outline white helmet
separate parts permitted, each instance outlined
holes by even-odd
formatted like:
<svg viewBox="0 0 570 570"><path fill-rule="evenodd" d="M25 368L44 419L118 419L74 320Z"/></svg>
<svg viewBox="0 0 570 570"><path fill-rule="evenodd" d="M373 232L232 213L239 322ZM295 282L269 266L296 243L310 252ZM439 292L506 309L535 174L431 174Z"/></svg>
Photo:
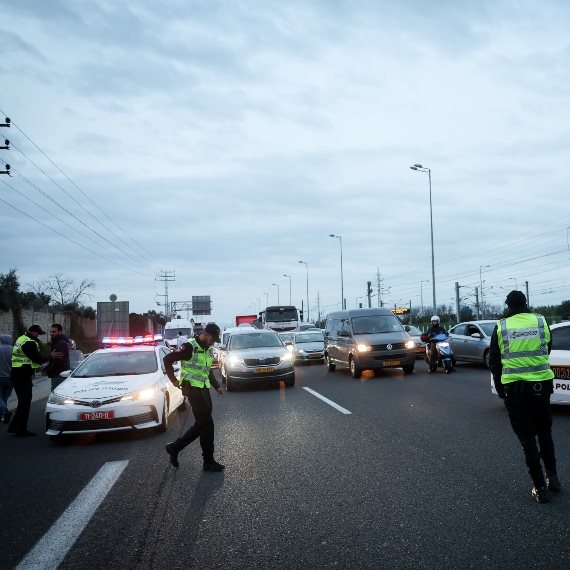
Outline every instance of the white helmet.
<svg viewBox="0 0 570 570"><path fill-rule="evenodd" d="M76 350L76 344L74 340L72 339L68 339L68 343L70 347L70 349L75 350Z"/></svg>
<svg viewBox="0 0 570 570"><path fill-rule="evenodd" d="M438 324L440 323L440 319L439 316L435 315L433 315L430 320L431 320L432 325L434 324Z"/></svg>

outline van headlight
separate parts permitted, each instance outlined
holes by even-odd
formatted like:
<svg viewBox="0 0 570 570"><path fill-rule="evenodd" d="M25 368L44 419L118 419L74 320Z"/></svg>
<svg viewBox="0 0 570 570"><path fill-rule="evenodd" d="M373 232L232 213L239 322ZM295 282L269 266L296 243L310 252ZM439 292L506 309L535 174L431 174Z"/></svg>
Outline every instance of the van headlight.
<svg viewBox="0 0 570 570"><path fill-rule="evenodd" d="M228 360L229 364L233 366L237 365L241 363L241 360L238 356L232 355L231 354Z"/></svg>
<svg viewBox="0 0 570 570"><path fill-rule="evenodd" d="M415 348L415 342L412 340L408 340L410 341L406 341L405 346L406 348L411 349Z"/></svg>
<svg viewBox="0 0 570 570"><path fill-rule="evenodd" d="M367 352L371 351L371 346L366 344L358 344L357 347L358 352Z"/></svg>
<svg viewBox="0 0 570 570"><path fill-rule="evenodd" d="M291 363L292 361L292 353L287 351L286 353L282 354L281 359L282 362L287 363Z"/></svg>

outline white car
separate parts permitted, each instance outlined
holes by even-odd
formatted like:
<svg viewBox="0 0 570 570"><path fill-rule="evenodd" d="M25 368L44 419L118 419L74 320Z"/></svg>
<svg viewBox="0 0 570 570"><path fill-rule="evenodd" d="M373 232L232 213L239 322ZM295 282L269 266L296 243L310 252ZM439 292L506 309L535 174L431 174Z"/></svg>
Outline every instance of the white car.
<svg viewBox="0 0 570 570"><path fill-rule="evenodd" d="M549 356L551 369L553 370L555 377L553 381L553 385L554 391L551 397L551 402L554 404L570 405L570 322L556 324L551 326L552 345L551 352ZM493 393L496 394L492 377L491 378L491 388Z"/></svg>
<svg viewBox="0 0 570 570"><path fill-rule="evenodd" d="M73 371L63 373L68 377L50 394L46 407L46 434L50 436L73 434L152 428L160 432L167 431L169 415L180 406L185 410L183 393L170 382L164 368L163 357L171 351L156 336L119 339L103 339L103 345L109 347L95 351ZM177 362L174 369L179 377L180 366Z"/></svg>

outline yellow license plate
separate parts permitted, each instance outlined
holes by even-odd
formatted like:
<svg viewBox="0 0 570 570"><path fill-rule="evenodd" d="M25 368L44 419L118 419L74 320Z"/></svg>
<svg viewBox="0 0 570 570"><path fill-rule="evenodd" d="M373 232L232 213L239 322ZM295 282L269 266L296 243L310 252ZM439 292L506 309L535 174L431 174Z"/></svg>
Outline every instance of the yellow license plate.
<svg viewBox="0 0 570 570"><path fill-rule="evenodd" d="M275 369L271 367L259 367L261 368L256 368L255 372L258 373L270 373L274 372Z"/></svg>
<svg viewBox="0 0 570 570"><path fill-rule="evenodd" d="M400 365L400 361L396 360L391 360L393 361L384 361L384 366L398 366Z"/></svg>
<svg viewBox="0 0 570 570"><path fill-rule="evenodd" d="M309 358L313 358L316 359L321 358L321 355L317 354L313 354L309 355Z"/></svg>

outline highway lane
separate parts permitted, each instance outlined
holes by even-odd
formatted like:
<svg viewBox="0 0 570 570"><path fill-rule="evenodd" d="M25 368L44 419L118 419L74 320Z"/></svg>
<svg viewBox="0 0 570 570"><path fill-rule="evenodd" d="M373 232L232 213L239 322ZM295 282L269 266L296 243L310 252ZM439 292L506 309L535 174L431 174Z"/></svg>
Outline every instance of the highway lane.
<svg viewBox="0 0 570 570"><path fill-rule="evenodd" d="M136 568L226 567L443 567L508 568L541 566L545 556L550 567L566 567L570 560L564 536L570 512L565 492L550 505L538 505L528 498L530 487L519 446L512 435L501 402L489 393L489 373L480 367L459 366L453 375L426 375L424 363L418 361L416 374L406 377L396 371L354 381L345 370L327 374L325 366L297 366L297 386L292 389L249 388L214 400L218 459L228 465L225 474L202 473L199 446L195 443L182 454L180 470L169 467L163 446L192 422L191 414L174 414L168 434L126 434L76 438L66 444L54 444L41 437L17 441L2 433L2 445L10 469L1 470L0 479L9 511L0 540L10 568L27 553L104 463L127 459L129 464L62 563L64 569L92 564ZM561 409L555 413L555 431L563 483L570 463L565 441L570 431L570 413ZM346 416L302 389L307 386L353 412ZM35 404L32 427L41 429L41 405Z"/></svg>

